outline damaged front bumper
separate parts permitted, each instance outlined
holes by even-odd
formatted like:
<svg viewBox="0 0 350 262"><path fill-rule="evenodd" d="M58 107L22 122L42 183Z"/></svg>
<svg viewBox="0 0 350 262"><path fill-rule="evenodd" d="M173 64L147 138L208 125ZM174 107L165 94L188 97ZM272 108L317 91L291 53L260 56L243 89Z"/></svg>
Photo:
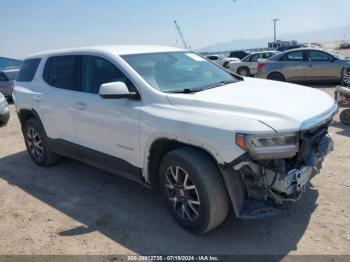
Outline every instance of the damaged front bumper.
<svg viewBox="0 0 350 262"><path fill-rule="evenodd" d="M287 202L293 202L299 200L307 185L312 177L319 173L325 156L333 150L333 142L327 132L328 124L323 127L313 130L306 131L300 134L300 148L298 154L292 158L288 159L280 159L259 161L254 159L247 155L245 155L231 165L233 172L233 176L239 176L239 180L242 184L245 196L242 204L236 200L233 202L237 217L245 219L254 219L269 216L275 214L280 205ZM229 193L231 197L237 198L237 194L233 196L229 189ZM242 199L242 196L238 198Z"/></svg>

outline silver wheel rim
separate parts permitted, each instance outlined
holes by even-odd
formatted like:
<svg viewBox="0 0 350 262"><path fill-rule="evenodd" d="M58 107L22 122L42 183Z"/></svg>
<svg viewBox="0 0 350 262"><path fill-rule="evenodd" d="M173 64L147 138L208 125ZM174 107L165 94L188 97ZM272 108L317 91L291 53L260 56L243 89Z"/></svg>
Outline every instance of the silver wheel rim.
<svg viewBox="0 0 350 262"><path fill-rule="evenodd" d="M200 200L197 188L193 183L188 173L182 168L178 166L170 166L166 171L165 176L165 180L164 185L166 190L167 196L172 205L174 209L180 217L186 220L193 221L197 219L199 215L200 204Z"/></svg>
<svg viewBox="0 0 350 262"><path fill-rule="evenodd" d="M348 74L345 74L344 78L344 82L349 85L350 83L350 73L346 73Z"/></svg>
<svg viewBox="0 0 350 262"><path fill-rule="evenodd" d="M248 76L247 70L244 69L240 71L240 75L243 76Z"/></svg>
<svg viewBox="0 0 350 262"><path fill-rule="evenodd" d="M38 161L42 161L43 159L44 154L44 150L43 146L42 141L39 134L38 133L35 129L30 127L27 131L26 137L28 148L29 151L33 158L34 158Z"/></svg>

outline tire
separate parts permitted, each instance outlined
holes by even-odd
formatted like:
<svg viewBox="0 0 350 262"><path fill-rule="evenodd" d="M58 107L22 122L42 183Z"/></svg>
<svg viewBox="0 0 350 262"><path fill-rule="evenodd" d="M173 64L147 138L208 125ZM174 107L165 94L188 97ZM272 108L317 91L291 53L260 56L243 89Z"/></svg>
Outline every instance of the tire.
<svg viewBox="0 0 350 262"><path fill-rule="evenodd" d="M38 121L34 119L30 119L25 122L23 129L23 133L27 151L33 162L39 166L49 166L54 164L58 162L59 156L53 153L50 149L47 142L45 133Z"/></svg>
<svg viewBox="0 0 350 262"><path fill-rule="evenodd" d="M345 109L347 110L343 110L340 115L340 119L343 124L346 125L350 125L350 109Z"/></svg>
<svg viewBox="0 0 350 262"><path fill-rule="evenodd" d="M237 73L238 74L242 76L247 76L247 77L251 75L250 70L249 68L245 67L240 67L242 68L238 68Z"/></svg>
<svg viewBox="0 0 350 262"><path fill-rule="evenodd" d="M223 65L224 68L227 69L229 68L229 62L224 62Z"/></svg>
<svg viewBox="0 0 350 262"><path fill-rule="evenodd" d="M170 152L161 160L159 177L162 194L173 218L184 228L195 233L204 233L213 229L222 223L226 218L229 208L229 201L224 183L217 166L207 154L197 149L189 147L185 147Z"/></svg>
<svg viewBox="0 0 350 262"><path fill-rule="evenodd" d="M268 77L269 80L271 80L285 82L285 80L284 76L280 73L271 73Z"/></svg>

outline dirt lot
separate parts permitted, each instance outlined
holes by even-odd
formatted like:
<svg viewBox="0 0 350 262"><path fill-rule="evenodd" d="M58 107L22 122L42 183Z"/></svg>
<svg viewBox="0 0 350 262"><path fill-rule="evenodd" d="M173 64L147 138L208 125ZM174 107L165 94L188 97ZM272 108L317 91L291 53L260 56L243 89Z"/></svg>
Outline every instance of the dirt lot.
<svg viewBox="0 0 350 262"><path fill-rule="evenodd" d="M221 227L203 236L193 235L183 230L173 222L157 195L149 190L133 183L71 160L65 160L57 166L49 168L39 168L32 163L26 152L19 124L13 105L11 105L11 120L8 126L0 129L0 254L153 254L274 254L284 256L288 254L350 254L350 180L349 176L350 166L350 128L342 125L337 117L329 130L335 141L335 151L326 159L322 172L312 182L312 186L303 197L301 201L290 206L280 215L266 220L250 221L241 221L230 217ZM321 89L332 94L333 89L323 85Z"/></svg>

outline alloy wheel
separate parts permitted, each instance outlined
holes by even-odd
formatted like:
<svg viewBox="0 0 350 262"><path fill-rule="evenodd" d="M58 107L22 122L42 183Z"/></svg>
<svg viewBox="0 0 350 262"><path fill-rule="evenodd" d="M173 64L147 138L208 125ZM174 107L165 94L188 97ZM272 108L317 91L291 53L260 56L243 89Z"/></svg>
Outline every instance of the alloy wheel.
<svg viewBox="0 0 350 262"><path fill-rule="evenodd" d="M43 160L44 156L44 151L43 144L41 138L39 134L34 128L30 127L27 131L26 136L27 143L29 151L33 158L34 158L39 162Z"/></svg>
<svg viewBox="0 0 350 262"><path fill-rule="evenodd" d="M181 218L185 220L193 221L197 219L199 215L200 204L200 200L197 188L192 181L188 173L184 169L179 166L170 166L166 171L165 176L165 180L164 185L166 190L167 196L172 205L174 209Z"/></svg>

